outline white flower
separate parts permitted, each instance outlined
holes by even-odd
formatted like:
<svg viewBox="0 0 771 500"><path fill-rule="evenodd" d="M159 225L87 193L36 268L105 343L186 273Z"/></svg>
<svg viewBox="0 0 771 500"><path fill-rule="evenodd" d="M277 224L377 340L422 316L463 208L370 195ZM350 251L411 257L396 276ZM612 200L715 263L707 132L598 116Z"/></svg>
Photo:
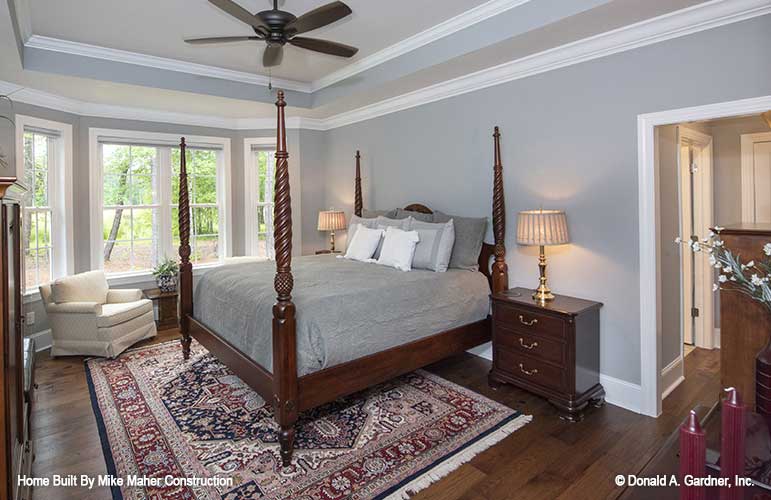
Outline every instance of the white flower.
<svg viewBox="0 0 771 500"><path fill-rule="evenodd" d="M721 240L717 240L712 244L716 247L720 247L724 245L724 242Z"/></svg>
<svg viewBox="0 0 771 500"><path fill-rule="evenodd" d="M756 274L753 274L751 277L751 281L753 285L758 286L762 285L763 284L763 280Z"/></svg>
<svg viewBox="0 0 771 500"><path fill-rule="evenodd" d="M698 242L693 242L691 245L692 249L694 252L698 252L701 251L701 248Z"/></svg>
<svg viewBox="0 0 771 500"><path fill-rule="evenodd" d="M718 277L718 281L721 283L724 283L728 281L728 279L725 275L721 275Z"/></svg>
<svg viewBox="0 0 771 500"><path fill-rule="evenodd" d="M711 238L715 236L715 234L711 229L709 232L709 238Z"/></svg>
<svg viewBox="0 0 771 500"><path fill-rule="evenodd" d="M674 241L675 241L676 244L681 244L682 242L682 238L678 236L679 237L676 237Z"/></svg>
<svg viewBox="0 0 771 500"><path fill-rule="evenodd" d="M717 291L719 288L720 287L716 284L713 284L713 289L712 287L713 292Z"/></svg>
<svg viewBox="0 0 771 500"><path fill-rule="evenodd" d="M768 256L771 256L771 243L766 243L763 248L764 253Z"/></svg>
<svg viewBox="0 0 771 500"><path fill-rule="evenodd" d="M732 268L730 266L726 266L724 267L723 268L723 272L729 274L733 272Z"/></svg>
<svg viewBox="0 0 771 500"><path fill-rule="evenodd" d="M715 232L720 233L724 228L725 227L715 226L714 228Z"/></svg>
<svg viewBox="0 0 771 500"><path fill-rule="evenodd" d="M750 260L745 267L745 269L748 268L750 268L755 266L754 260Z"/></svg>
<svg viewBox="0 0 771 500"><path fill-rule="evenodd" d="M714 267L717 262L717 261L714 255L710 255L709 260L710 265Z"/></svg>

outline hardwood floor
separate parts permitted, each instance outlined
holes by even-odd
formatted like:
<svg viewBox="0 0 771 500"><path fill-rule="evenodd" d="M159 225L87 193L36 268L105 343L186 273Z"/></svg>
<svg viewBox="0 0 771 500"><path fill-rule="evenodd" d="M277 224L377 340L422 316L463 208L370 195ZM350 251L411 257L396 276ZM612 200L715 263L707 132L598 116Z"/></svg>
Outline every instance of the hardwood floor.
<svg viewBox="0 0 771 500"><path fill-rule="evenodd" d="M571 425L559 419L555 410L541 398L508 386L493 390L488 387L486 378L490 367L489 361L467 354L432 365L430 371L535 417L533 422L484 452L451 474L413 497L420 500L539 499L585 499L616 498L623 490L614 485L614 475L639 472L694 405L708 405L717 400L719 392L719 352L697 349L686 358L686 379L664 402L662 416L657 419L648 418L611 405L589 410L583 422ZM49 477L53 474L83 474L94 476L107 473L95 420L91 407L82 357L51 359L41 352L36 368L37 391L32 418L32 427L36 459L33 465L34 477ZM36 488L32 497L36 500L79 499L110 500L109 489L96 487L92 490L69 488ZM177 330L167 330L145 345L179 338Z"/></svg>

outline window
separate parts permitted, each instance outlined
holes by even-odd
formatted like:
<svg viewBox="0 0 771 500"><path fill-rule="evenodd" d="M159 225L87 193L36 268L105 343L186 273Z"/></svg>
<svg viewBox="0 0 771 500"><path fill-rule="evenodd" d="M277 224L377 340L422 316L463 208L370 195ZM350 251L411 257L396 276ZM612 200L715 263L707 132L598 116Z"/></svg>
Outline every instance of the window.
<svg viewBox="0 0 771 500"><path fill-rule="evenodd" d="M38 286L73 272L72 229L71 201L72 127L66 124L17 115L17 176L29 190L24 200L22 230L24 287L28 294L36 292Z"/></svg>
<svg viewBox="0 0 771 500"><path fill-rule="evenodd" d="M102 211L97 218L100 226L92 228L95 249L91 258L110 275L146 274L165 257L177 259L179 243L178 208L180 160L179 137L163 134L148 134L136 132L97 130L92 129L90 133L96 161L92 166L92 177L101 187L92 203ZM230 254L227 235L227 205L229 186L229 140L217 138L189 138L186 159L191 212L191 259L195 265L217 264Z"/></svg>
<svg viewBox="0 0 771 500"><path fill-rule="evenodd" d="M246 201L247 252L251 255L269 259L274 259L273 219L275 175L275 140L248 139L245 143L246 167L246 183L245 187Z"/></svg>

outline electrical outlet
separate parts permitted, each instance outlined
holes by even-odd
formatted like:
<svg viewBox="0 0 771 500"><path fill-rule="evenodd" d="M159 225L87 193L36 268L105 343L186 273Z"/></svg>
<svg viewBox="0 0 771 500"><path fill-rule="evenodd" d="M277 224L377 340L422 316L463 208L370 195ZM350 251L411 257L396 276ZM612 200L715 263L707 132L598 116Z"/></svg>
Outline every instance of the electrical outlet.
<svg viewBox="0 0 771 500"><path fill-rule="evenodd" d="M33 325L35 322L35 312L31 311L25 315L25 323L28 325Z"/></svg>

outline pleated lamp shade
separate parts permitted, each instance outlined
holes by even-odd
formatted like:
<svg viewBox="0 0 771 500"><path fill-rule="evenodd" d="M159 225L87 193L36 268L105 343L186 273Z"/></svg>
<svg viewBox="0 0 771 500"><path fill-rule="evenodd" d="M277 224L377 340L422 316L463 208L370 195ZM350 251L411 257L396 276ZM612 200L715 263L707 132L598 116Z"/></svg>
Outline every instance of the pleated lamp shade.
<svg viewBox="0 0 771 500"><path fill-rule="evenodd" d="M340 211L320 211L318 219L318 231L335 231L344 229L347 227L344 212Z"/></svg>
<svg viewBox="0 0 771 500"><path fill-rule="evenodd" d="M555 210L532 210L530 211L523 211L518 214L517 235L517 243L521 245L536 246L540 246L557 245L569 243L569 236L565 211Z"/></svg>

